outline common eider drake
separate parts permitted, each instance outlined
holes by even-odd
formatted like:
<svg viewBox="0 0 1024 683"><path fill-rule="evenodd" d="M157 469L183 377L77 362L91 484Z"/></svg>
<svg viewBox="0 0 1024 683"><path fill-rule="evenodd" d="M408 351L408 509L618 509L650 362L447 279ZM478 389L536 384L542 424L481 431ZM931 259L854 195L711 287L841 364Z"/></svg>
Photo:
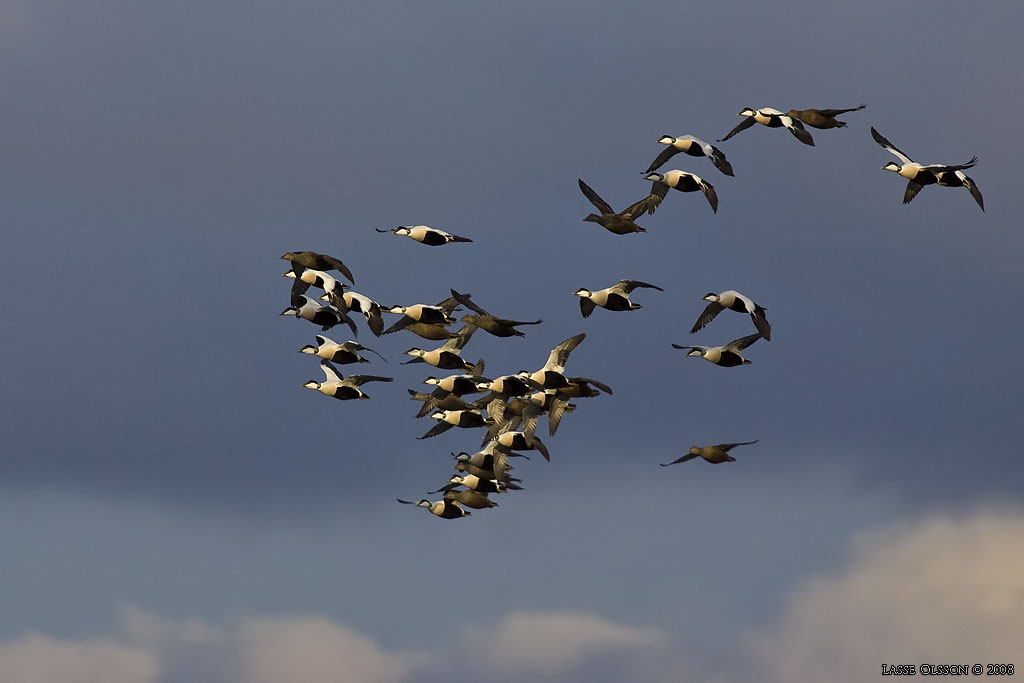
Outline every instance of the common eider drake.
<svg viewBox="0 0 1024 683"><path fill-rule="evenodd" d="M734 290L728 290L717 294L708 292L702 299L709 302L689 332L695 333L707 325L724 309L729 309L734 311L748 313L758 331L766 341L770 341L771 328L765 316L765 309L749 298Z"/></svg>
<svg viewBox="0 0 1024 683"><path fill-rule="evenodd" d="M532 373L525 371L519 373L547 389L554 389L566 387L570 383L563 374L570 354L585 338L585 333L581 333L564 340L551 351L545 365L537 371Z"/></svg>
<svg viewBox="0 0 1024 683"><path fill-rule="evenodd" d="M742 131L758 123L770 128L784 127L788 130L801 142L810 146L814 146L814 142L810 133L806 131L801 122L773 108L762 108L756 110L748 107L739 112L738 116L747 117L718 142L725 141Z"/></svg>
<svg viewBox="0 0 1024 683"><path fill-rule="evenodd" d="M644 179L652 182L652 188L647 200L647 208L652 215L668 193L669 189L674 189L683 192L689 192L702 191L714 213L717 213L718 199L714 186L695 174L675 169L664 173L648 173Z"/></svg>
<svg viewBox="0 0 1024 683"><path fill-rule="evenodd" d="M387 382L394 381L389 377L362 375L352 375L345 378L330 361L322 359L320 365L325 375L325 381L321 382L310 380L302 385L306 388L314 389L325 395L341 400L360 399L369 399L369 395L365 394L359 387L365 383L374 381Z"/></svg>
<svg viewBox="0 0 1024 683"><path fill-rule="evenodd" d="M337 324L345 322L356 336L357 330L353 321L342 311L331 305L323 305L307 296L301 295L292 299L292 305L283 310L280 315L293 316L307 320L321 327L322 331L327 331Z"/></svg>
<svg viewBox="0 0 1024 683"><path fill-rule="evenodd" d="M416 241L431 246L439 246L455 242L472 242L471 239L455 235L442 230L437 229L424 225L418 225L414 226L400 226L393 229L375 229L380 233L389 233L400 236L407 236Z"/></svg>
<svg viewBox="0 0 1024 683"><path fill-rule="evenodd" d="M800 110L792 109L787 112L786 116L799 120L806 124L819 129L841 128L848 126L845 122L837 120L836 116L846 113L864 109L866 105L863 103L856 107L843 109L814 109Z"/></svg>
<svg viewBox="0 0 1024 683"><path fill-rule="evenodd" d="M739 446L757 443L758 439L750 442L743 442L720 444L700 447L696 446L690 447L688 453L669 463L663 463L662 466L667 466L691 460L695 458L700 457L706 461L713 464L719 464L725 462L734 462L736 459L729 455L729 451L733 448Z"/></svg>
<svg viewBox="0 0 1024 683"><path fill-rule="evenodd" d="M470 516L470 512L462 508L457 502L446 498L442 500L432 502L428 500L423 499L416 503L396 498L399 503L418 506L425 508L432 514L444 519L455 519L463 517Z"/></svg>
<svg viewBox="0 0 1024 683"><path fill-rule="evenodd" d="M935 164L923 165L914 162L872 127L871 132L873 139L882 147L900 159L901 163L889 162L881 169L895 172L909 180L902 203L908 204L925 185L936 184L946 187L966 187L980 208L984 211L984 201L980 191L972 179L962 172L978 163L976 155L964 164L952 165Z"/></svg>
<svg viewBox="0 0 1024 683"><path fill-rule="evenodd" d="M371 362L359 354L358 351L368 351L377 355L386 362L385 358L377 352L354 341L350 341L340 344L331 339L321 335L316 335L317 346L307 345L300 348L300 353L310 354L340 364L367 363Z"/></svg>
<svg viewBox="0 0 1024 683"><path fill-rule="evenodd" d="M708 157L719 171L728 176L734 176L733 168L721 150L706 142L690 135L678 136L663 135L657 142L669 146L659 154L644 173L649 174L662 166L675 155L681 152L694 157Z"/></svg>
<svg viewBox="0 0 1024 683"><path fill-rule="evenodd" d="M613 311L628 311L640 309L642 306L633 302L629 299L629 295L635 288L651 288L660 291L665 291L658 286L634 280L621 280L613 286L601 290L593 291L583 288L578 289L574 294L580 297L580 305L582 316L588 318L597 306Z"/></svg>
<svg viewBox="0 0 1024 683"><path fill-rule="evenodd" d="M672 348L688 351L687 356L700 357L714 364L726 367L731 367L752 363L742 357L741 352L762 337L759 333L734 340L726 345L715 347L691 346L683 346L672 343Z"/></svg>

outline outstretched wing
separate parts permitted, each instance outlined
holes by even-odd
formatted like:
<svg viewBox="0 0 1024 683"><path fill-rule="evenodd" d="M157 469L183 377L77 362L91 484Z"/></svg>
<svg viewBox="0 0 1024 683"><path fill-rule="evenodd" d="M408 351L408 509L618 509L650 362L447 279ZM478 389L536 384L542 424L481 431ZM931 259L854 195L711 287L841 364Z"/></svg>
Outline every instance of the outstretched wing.
<svg viewBox="0 0 1024 683"><path fill-rule="evenodd" d="M846 113L861 110L867 106L863 103L853 108L835 109L820 109L820 113L826 116L833 117Z"/></svg>
<svg viewBox="0 0 1024 683"><path fill-rule="evenodd" d="M914 163L912 159L911 159L883 136L875 129L871 126L871 133L872 137L876 142L878 144L901 160L903 164Z"/></svg>
<svg viewBox="0 0 1024 683"><path fill-rule="evenodd" d="M635 280L620 280L612 289L621 291L628 294L637 288L651 288L660 291L664 291L661 287Z"/></svg>
<svg viewBox="0 0 1024 683"><path fill-rule="evenodd" d="M720 142L728 140L728 139L754 125L755 121L754 117L746 117L738 124L724 137L718 140Z"/></svg>
<svg viewBox="0 0 1024 683"><path fill-rule="evenodd" d="M591 188L581 179L578 179L580 189L590 202L600 211L602 215L615 214L615 212L609 204L605 201Z"/></svg>
<svg viewBox="0 0 1024 683"><path fill-rule="evenodd" d="M453 298L460 303L480 315L489 315L489 313L471 301L469 294L460 293L453 289L450 289Z"/></svg>
<svg viewBox="0 0 1024 683"><path fill-rule="evenodd" d="M909 180L905 192L903 203L906 204L910 203L923 187L922 185L913 180Z"/></svg>
<svg viewBox="0 0 1024 683"><path fill-rule="evenodd" d="M659 181L652 181L652 188L648 197L643 200L646 204L646 211L651 214L655 212L657 208L664 199L670 188L668 185Z"/></svg>
<svg viewBox="0 0 1024 683"><path fill-rule="evenodd" d="M563 341L550 352L548 360L545 369L561 371L564 367L572 350L574 350L585 338L585 333L581 333Z"/></svg>
<svg viewBox="0 0 1024 683"><path fill-rule="evenodd" d="M343 375L330 361L323 359L320 364L320 366L324 373L327 381L331 383L335 382L339 383L345 380L344 379Z"/></svg>
<svg viewBox="0 0 1024 683"><path fill-rule="evenodd" d="M719 444L713 447L724 451L728 451L733 448L737 446L754 444L758 442L758 439L750 442L742 442Z"/></svg>
<svg viewBox="0 0 1024 683"><path fill-rule="evenodd" d="M662 466L667 466L684 462L691 460L699 456L693 453L688 453L669 463L659 464Z"/></svg>
<svg viewBox="0 0 1024 683"><path fill-rule="evenodd" d="M584 297L580 297L580 307L583 318L588 318L594 310L596 305L593 301L588 298Z"/></svg>
<svg viewBox="0 0 1024 683"><path fill-rule="evenodd" d="M437 423L422 436L417 438L421 440L433 437L451 429L454 425L439 420Z"/></svg>
<svg viewBox="0 0 1024 683"><path fill-rule="evenodd" d="M715 318L724 308L719 302L712 302L708 304L691 329L689 333L693 334L703 328Z"/></svg>
<svg viewBox="0 0 1024 683"><path fill-rule="evenodd" d="M714 186L701 178L700 185L701 190L708 201L714 213L717 213L718 203L718 198Z"/></svg>
<svg viewBox="0 0 1024 683"><path fill-rule="evenodd" d="M984 201L981 193L974 181L969 177L963 174L963 182L983 212L984 212Z"/></svg>
<svg viewBox="0 0 1024 683"><path fill-rule="evenodd" d="M680 151L673 145L669 145L657 156L644 173L649 174L662 166Z"/></svg>
<svg viewBox="0 0 1024 683"><path fill-rule="evenodd" d="M802 143L810 146L814 146L814 142L810 133L804 128L802 123L797 119L786 116L779 117L786 128Z"/></svg>
<svg viewBox="0 0 1024 683"><path fill-rule="evenodd" d="M744 350L763 337L760 333L755 333L757 334L750 335L734 340L728 344L723 348L739 351Z"/></svg>

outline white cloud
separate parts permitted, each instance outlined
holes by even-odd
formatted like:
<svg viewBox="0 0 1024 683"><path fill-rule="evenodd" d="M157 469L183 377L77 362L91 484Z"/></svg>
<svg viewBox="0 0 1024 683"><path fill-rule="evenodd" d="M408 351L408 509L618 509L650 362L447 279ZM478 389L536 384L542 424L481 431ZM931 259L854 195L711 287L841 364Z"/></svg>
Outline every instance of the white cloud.
<svg viewBox="0 0 1024 683"><path fill-rule="evenodd" d="M470 665L481 670L559 674L581 665L593 654L610 652L620 655L632 650L645 649L664 643L664 636L656 630L634 628L616 624L591 614L575 612L550 612L546 613L512 613L492 627L476 628L466 633L464 650L470 654L467 659Z"/></svg>
<svg viewBox="0 0 1024 683"><path fill-rule="evenodd" d="M347 627L327 619L314 617L252 618L241 623L237 632L236 669L232 677L238 683L354 683L397 683L406 678L410 664L410 657L386 652L370 639Z"/></svg>
<svg viewBox="0 0 1024 683"><path fill-rule="evenodd" d="M862 537L854 546L853 556L845 569L835 575L805 581L793 591L781 620L754 633L750 640L754 670L771 672L775 680L791 682L831 680L872 680L881 675L881 664L938 664L1011 663L1019 651L1024 625L1024 515L1015 512L986 512L958 520L937 517Z"/></svg>
<svg viewBox="0 0 1024 683"><path fill-rule="evenodd" d="M159 679L159 664L154 652L106 638L75 640L63 640L40 634L28 634L0 644L0 680L4 683L156 683Z"/></svg>

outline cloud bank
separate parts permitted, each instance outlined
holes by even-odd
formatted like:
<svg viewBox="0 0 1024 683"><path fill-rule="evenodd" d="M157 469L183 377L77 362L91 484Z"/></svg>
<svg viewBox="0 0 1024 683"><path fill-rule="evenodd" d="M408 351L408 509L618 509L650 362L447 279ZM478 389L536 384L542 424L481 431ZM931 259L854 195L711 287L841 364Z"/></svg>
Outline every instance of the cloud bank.
<svg viewBox="0 0 1024 683"><path fill-rule="evenodd" d="M712 661L715 643L678 642L659 628L632 626L580 611L512 612L492 620L469 618L469 612L439 618L437 625L452 634L436 651L426 652L414 644L391 650L356 628L324 617L307 615L240 618L219 626L200 619L169 620L133 607L122 609L120 634L66 640L32 632L0 643L0 679L5 683L337 683L414 683L444 678L501 681L607 681L638 680L773 681L870 680L880 675L882 664L936 664L1015 663L1024 622L1024 512L1003 510L978 513L959 518L930 517L864 534L854 542L846 565L831 575L798 579L780 615L757 627L736 626L735 656Z"/></svg>

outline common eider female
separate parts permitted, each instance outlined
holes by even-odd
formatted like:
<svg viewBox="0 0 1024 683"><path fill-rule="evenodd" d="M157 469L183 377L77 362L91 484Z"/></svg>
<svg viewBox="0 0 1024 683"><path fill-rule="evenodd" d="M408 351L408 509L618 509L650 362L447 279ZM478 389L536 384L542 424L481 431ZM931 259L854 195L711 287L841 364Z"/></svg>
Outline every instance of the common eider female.
<svg viewBox="0 0 1024 683"><path fill-rule="evenodd" d="M700 457L706 461L713 464L719 464L725 462L734 462L736 459L729 455L729 451L733 448L739 446L757 443L758 439L750 442L743 442L720 444L700 447L696 446L690 447L688 453L669 463L660 464L663 466L667 466L691 460L695 458Z"/></svg>

